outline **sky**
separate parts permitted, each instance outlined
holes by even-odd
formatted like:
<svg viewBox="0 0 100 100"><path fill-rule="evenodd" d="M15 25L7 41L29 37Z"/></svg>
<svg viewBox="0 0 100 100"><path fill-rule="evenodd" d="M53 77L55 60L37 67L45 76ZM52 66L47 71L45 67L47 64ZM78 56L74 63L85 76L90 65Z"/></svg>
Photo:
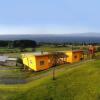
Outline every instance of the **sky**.
<svg viewBox="0 0 100 100"><path fill-rule="evenodd" d="M93 32L97 32L99 35L100 29L100 0L0 0L0 34L61 34L76 33Z"/></svg>

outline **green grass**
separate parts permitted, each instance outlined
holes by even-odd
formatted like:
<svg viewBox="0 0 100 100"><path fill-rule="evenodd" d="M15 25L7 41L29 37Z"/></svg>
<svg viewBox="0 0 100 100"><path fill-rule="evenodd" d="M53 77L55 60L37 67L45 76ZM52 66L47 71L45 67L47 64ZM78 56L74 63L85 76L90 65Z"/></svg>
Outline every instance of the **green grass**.
<svg viewBox="0 0 100 100"><path fill-rule="evenodd" d="M11 78L12 76L12 80L14 78L19 79L30 78L32 79L33 77L33 81L30 82L25 84L21 84L11 85L1 84L0 87L0 100L100 100L100 60L96 60L96 61L89 62L81 64L76 66L76 65L72 67L69 65L61 65L56 69L60 71L56 71L56 80L53 81L52 78L52 69L47 70L49 71L44 71L37 73L33 74L29 73L21 72L20 69L10 70L0 70L0 78ZM40 50L47 51L51 51L68 50L68 48L64 47L57 48L53 47L39 47L41 48L37 48L36 51L42 51ZM34 79L35 75L42 75L43 73L48 74L42 78L35 80ZM19 53L10 53L6 55L15 56L19 56ZM51 71L51 75L47 73ZM100 53L96 54L99 55L100 55ZM0 69L2 67L1 65ZM63 67L62 68L62 69L59 68ZM12 67L15 68L17 67Z"/></svg>
<svg viewBox="0 0 100 100"><path fill-rule="evenodd" d="M12 52L12 53L16 52L20 52L18 48L14 48L10 49L6 47L4 48L0 48L0 53L8 53Z"/></svg>
<svg viewBox="0 0 100 100"><path fill-rule="evenodd" d="M71 50L72 48L71 46L67 47L61 47L49 46L39 46L41 47L37 47L36 50L37 51L45 51L49 52L54 51L60 51ZM80 49L81 46L76 46L78 47L74 46L73 47L73 49Z"/></svg>
<svg viewBox="0 0 100 100"><path fill-rule="evenodd" d="M38 47L37 46L36 51L50 51L48 52L53 51L60 51L71 50L72 48L72 46L71 45L67 46L63 47L65 46L58 47L53 45L45 45L43 46ZM82 47L84 46L80 45L81 46L75 46L74 44L73 49L75 49L76 50L82 48L85 50L88 50L87 46Z"/></svg>
<svg viewBox="0 0 100 100"><path fill-rule="evenodd" d="M71 48L67 47L61 47L47 46L40 46L42 47L37 47L35 50L36 52L41 51L45 51L43 52L47 51L46 52L59 51L69 50ZM23 52L19 52L21 51L17 48L10 49L8 48L0 48L0 53L1 53L8 56L13 57L19 57L21 53L25 53ZM32 49L33 48L27 48L26 47L25 52L33 52Z"/></svg>
<svg viewBox="0 0 100 100"><path fill-rule="evenodd" d="M25 79L33 77L35 74L31 72L27 71L24 71L16 66L11 67L5 66L0 66L0 85L2 80L3 79L9 80L8 79L14 80L12 79L17 80L25 80ZM2 84L5 83L4 81Z"/></svg>
<svg viewBox="0 0 100 100"><path fill-rule="evenodd" d="M42 47L38 47L37 46L36 51L45 51L49 52L54 51L59 51L70 50L72 48L66 47L57 47L51 46L53 47L47 46L40 46Z"/></svg>
<svg viewBox="0 0 100 100"><path fill-rule="evenodd" d="M6 47L4 48L0 48L0 53L11 57L19 57L21 53L28 52L33 52L32 49L33 48L29 48L23 49L26 51L22 52L19 50L21 49L15 48L10 49ZM35 50L37 53L38 51L41 52L39 51L49 52L62 51L71 50L72 48L71 46L63 47L57 47L53 45L43 45L45 46L36 47ZM80 49L81 46L73 46L73 50L74 49Z"/></svg>
<svg viewBox="0 0 100 100"><path fill-rule="evenodd" d="M45 76L45 77L28 83L26 84L20 85L22 84L14 85L0 85L0 99L3 100L100 100L100 60L94 60L96 61L86 62L84 64L80 64L74 67L70 67L69 69L66 65L61 66L63 67L63 70L58 72L56 72L56 80L53 81L52 79L52 75Z"/></svg>

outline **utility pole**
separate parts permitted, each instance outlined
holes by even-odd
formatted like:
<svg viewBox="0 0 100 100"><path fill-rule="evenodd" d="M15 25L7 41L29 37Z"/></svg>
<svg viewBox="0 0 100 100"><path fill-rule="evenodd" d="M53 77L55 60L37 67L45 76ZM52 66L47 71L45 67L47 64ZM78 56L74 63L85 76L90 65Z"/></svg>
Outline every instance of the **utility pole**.
<svg viewBox="0 0 100 100"><path fill-rule="evenodd" d="M53 80L57 79L55 77L55 65L53 68Z"/></svg>

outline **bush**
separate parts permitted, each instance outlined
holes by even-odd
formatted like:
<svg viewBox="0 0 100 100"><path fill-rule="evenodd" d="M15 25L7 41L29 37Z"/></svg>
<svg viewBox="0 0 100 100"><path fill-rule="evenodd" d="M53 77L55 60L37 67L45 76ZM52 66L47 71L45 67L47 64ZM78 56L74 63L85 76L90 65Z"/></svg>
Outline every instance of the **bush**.
<svg viewBox="0 0 100 100"><path fill-rule="evenodd" d="M97 50L97 52L100 52L100 47L98 47Z"/></svg>
<svg viewBox="0 0 100 100"><path fill-rule="evenodd" d="M24 67L23 62L21 58L18 58L17 61L16 66L23 67L23 65Z"/></svg>

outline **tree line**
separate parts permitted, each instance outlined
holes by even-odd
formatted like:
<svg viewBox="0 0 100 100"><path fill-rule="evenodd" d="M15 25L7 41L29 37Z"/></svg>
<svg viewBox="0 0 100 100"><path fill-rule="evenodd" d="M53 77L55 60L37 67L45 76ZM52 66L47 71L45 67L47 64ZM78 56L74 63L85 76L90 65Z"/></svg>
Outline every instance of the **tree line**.
<svg viewBox="0 0 100 100"><path fill-rule="evenodd" d="M16 40L12 41L6 40L0 40L0 47L14 48L35 48L37 45L36 41L32 40Z"/></svg>
<svg viewBox="0 0 100 100"><path fill-rule="evenodd" d="M87 42L83 41L85 42L67 42L59 43L53 42L55 43L45 42L40 42L39 41L38 46L50 45L48 46L52 45L56 47L67 47L68 45L79 46L85 45L83 46L88 45L94 45L99 46L100 44L100 43L94 42Z"/></svg>

